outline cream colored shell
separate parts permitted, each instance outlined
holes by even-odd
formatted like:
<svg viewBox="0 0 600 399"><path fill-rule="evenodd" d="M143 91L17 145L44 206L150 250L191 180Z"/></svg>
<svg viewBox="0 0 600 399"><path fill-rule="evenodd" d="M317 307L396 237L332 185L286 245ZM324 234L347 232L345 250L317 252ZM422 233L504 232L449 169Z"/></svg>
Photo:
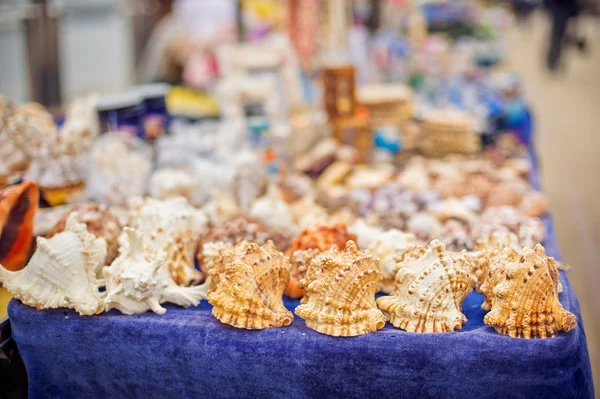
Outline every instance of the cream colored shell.
<svg viewBox="0 0 600 399"><path fill-rule="evenodd" d="M19 271L13 273L0 266L0 281L7 290L24 303L37 309L70 308L75 310L82 315L91 315L99 313L104 309L103 302L104 294L98 290L105 284L96 277L96 270L103 266L106 255L106 242L101 238L97 238L86 230L86 224L77 222L77 213L73 213L68 218L65 230L49 239L37 237L37 248L26 267Z"/></svg>
<svg viewBox="0 0 600 399"><path fill-rule="evenodd" d="M398 256L409 247L417 244L417 239L412 233L405 233L396 229L390 229L381 234L378 238L374 240L368 248L374 256L379 259L379 266L382 272L383 278L380 285L381 291L388 294L393 291L395 275L396 275L397 261Z"/></svg>

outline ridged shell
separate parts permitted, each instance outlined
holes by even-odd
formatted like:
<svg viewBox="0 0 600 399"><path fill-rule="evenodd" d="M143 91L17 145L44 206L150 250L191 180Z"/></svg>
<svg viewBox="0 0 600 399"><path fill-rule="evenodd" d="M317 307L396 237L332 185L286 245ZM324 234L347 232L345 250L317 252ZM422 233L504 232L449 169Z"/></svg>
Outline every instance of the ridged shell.
<svg viewBox="0 0 600 399"><path fill-rule="evenodd" d="M299 282L307 292L294 312L299 316L304 319L308 327L326 335L337 336L354 336L374 332L384 327L385 323L385 318L381 311L376 307L374 295L378 291L381 277L377 259L368 252L359 251L354 242L350 240L343 251L338 250L336 246L311 258L308 264L305 277Z"/></svg>
<svg viewBox="0 0 600 399"><path fill-rule="evenodd" d="M340 248L346 246L347 241L356 241L356 236L348 231L345 225L340 223L335 225L319 225L306 229L296 238L291 242L290 247L286 254L291 257L294 252L299 250L316 249L320 251L327 251L333 244ZM298 285L299 276L296 264L292 260L292 274L289 285L284 294L291 298L299 298L303 296L304 292Z"/></svg>
<svg viewBox="0 0 600 399"><path fill-rule="evenodd" d="M290 264L288 259L276 249L273 243L270 241L263 246L253 243L243 242L234 246L228 245L220 250L220 255L212 265L210 272L210 280L211 286L208 296L208 300L213 306L212 314L219 320L236 328L255 329L262 329L287 326L293 322L293 314L285 308L282 298L283 292L288 282L290 274Z"/></svg>
<svg viewBox="0 0 600 399"><path fill-rule="evenodd" d="M22 269L27 262L31 251L33 239L34 218L38 209L39 195L39 191L37 185L30 181L25 181L18 185L12 186L0 192L0 262L7 270L16 271Z"/></svg>
<svg viewBox="0 0 600 399"><path fill-rule="evenodd" d="M383 279L380 284L381 291L388 294L393 291L397 265L397 258L409 247L417 244L417 239L412 233L405 233L396 229L391 229L381 234L368 248L374 256L379 259L379 266L382 272Z"/></svg>
<svg viewBox="0 0 600 399"><path fill-rule="evenodd" d="M490 275L489 267L492 261L507 249L511 249L511 252L519 253L521 249L518 238L515 234L508 232L494 232L485 239L479 240L473 252L469 253L469 256L473 257L473 261L477 264L476 279L477 277L477 289L480 290L480 287ZM484 310L489 310L487 298L482 306Z"/></svg>
<svg viewBox="0 0 600 399"><path fill-rule="evenodd" d="M558 281L559 275L556 263L552 257L547 257L544 248L539 244L533 249L525 248L520 256L515 259L511 258L497 282L493 287L492 306L491 310L484 318L485 324L491 326L499 333L514 337L520 337L528 339L538 337L542 338L553 337L562 331L569 331L576 327L577 322L575 315L565 310L560 303L558 297Z"/></svg>
<svg viewBox="0 0 600 399"><path fill-rule="evenodd" d="M463 301L472 290L475 284L475 279L469 272L469 263L463 255L446 251L445 247L439 240L433 240L423 254L421 249L408 254L398 265L398 271L396 277L396 290L392 295L378 298L377 303L388 319L396 327L411 332L425 333L442 332L452 332L460 329L467 320L461 310Z"/></svg>
<svg viewBox="0 0 600 399"><path fill-rule="evenodd" d="M104 240L96 237L87 231L86 225L77 221L77 214L75 213L68 218L66 230L49 239L37 237L37 249L26 267L20 271L12 272L0 267L0 282L17 298L27 305L40 309L61 308L72 308L82 315L90 315L100 313L103 309L103 294L99 290L103 282L97 278L97 270L102 267L106 256L106 244Z"/></svg>
<svg viewBox="0 0 600 399"><path fill-rule="evenodd" d="M99 238L103 238L107 244L107 256L104 264L108 265L118 256L118 238L121 232L122 228L118 218L111 212L107 206L89 202L73 206L69 212L61 218L45 237L49 238L65 230L67 218L76 211L78 222L85 223L89 232Z"/></svg>
<svg viewBox="0 0 600 399"><path fill-rule="evenodd" d="M127 315L144 313L149 310L159 314L164 314L167 310L160 305L166 302L173 303L185 307L198 305L201 299L206 299L206 287L202 286L186 287L179 287L172 278L164 259L160 258L145 258L143 235L138 231L125 227L124 234L120 237L121 245L119 251L119 255L109 267L104 267L103 272L106 283L106 297L104 301L105 311L115 308Z"/></svg>
<svg viewBox="0 0 600 399"><path fill-rule="evenodd" d="M135 198L130 200L129 206L131 213L129 227L134 228L144 234L144 251L146 256L150 258L156 257L162 252L166 256L165 260L175 282L180 285L190 285L202 281L202 273L195 269L194 262L198 237L205 232L207 221L202 212L191 206L185 198L177 197L167 200L160 200L149 198Z"/></svg>

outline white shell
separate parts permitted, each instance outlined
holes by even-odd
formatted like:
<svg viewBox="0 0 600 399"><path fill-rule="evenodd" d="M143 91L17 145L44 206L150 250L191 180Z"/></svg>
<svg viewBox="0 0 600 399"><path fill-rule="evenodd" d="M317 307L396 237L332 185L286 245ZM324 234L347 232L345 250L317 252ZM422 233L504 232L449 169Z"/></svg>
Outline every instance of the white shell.
<svg viewBox="0 0 600 399"><path fill-rule="evenodd" d="M407 230L414 234L418 237L422 239L429 239L439 237L442 232L443 227L439 221L435 217L428 213L420 212L415 214L408 220L407 225Z"/></svg>
<svg viewBox="0 0 600 399"><path fill-rule="evenodd" d="M192 174L184 170L171 168L165 168L154 171L150 179L149 188L149 192L152 197L160 199L165 199L180 196L190 199L192 194L196 188L197 183L196 180Z"/></svg>
<svg viewBox="0 0 600 399"><path fill-rule="evenodd" d="M471 208L467 202L457 198L452 197L440 202L433 204L428 210L441 221L445 221L448 219L457 219L472 223L478 220L478 216Z"/></svg>
<svg viewBox="0 0 600 399"><path fill-rule="evenodd" d="M390 294L393 290L393 281L395 277L397 269L397 257L405 250L409 247L418 243L414 234L410 233L405 233L397 229L391 229L384 232L367 247L375 257L379 258L379 266L382 272L383 278L380 284L381 291Z"/></svg>
<svg viewBox="0 0 600 399"><path fill-rule="evenodd" d="M277 187L274 185L269 186L269 187L266 195L256 200L251 206L249 214L269 226L286 230L289 230L294 227L293 215L288 204L282 199Z"/></svg>
<svg viewBox="0 0 600 399"><path fill-rule="evenodd" d="M100 133L100 126L96 108L97 96L93 95L87 95L89 96L77 98L71 103L67 109L65 117L65 121L60 130L58 138L58 152L65 154L76 154L89 151L94 141Z"/></svg>
<svg viewBox="0 0 600 399"><path fill-rule="evenodd" d="M353 234L357 235L357 244L360 249L365 249L369 247L384 231L381 227L368 224L363 218L358 218L348 227L348 231Z"/></svg>
<svg viewBox="0 0 600 399"><path fill-rule="evenodd" d="M196 250L198 237L206 230L207 220L203 213L190 205L184 197L177 197L167 200L161 200L150 198L133 198L128 202L131 213L129 227L134 228L144 234L144 253L147 258L153 258L158 257L160 253L164 253L166 257L166 263L175 282L181 285L188 285L202 281L202 274L194 268L194 257Z"/></svg>
<svg viewBox="0 0 600 399"><path fill-rule="evenodd" d="M219 191L215 191L212 195L212 199L204 205L202 209L208 219L208 222L212 225L218 225L224 222L231 217L239 213L240 210L233 196L225 192Z"/></svg>
<svg viewBox="0 0 600 399"><path fill-rule="evenodd" d="M49 239L37 237L37 249L25 268L16 272L12 272L0 267L0 282L17 298L27 305L42 309L59 308L59 307L75 309L80 315L91 315L99 313L103 310L103 300L104 294L98 290L104 283L96 277L96 272L102 268L106 255L106 242L88 232L85 224L77 222L77 214L73 213L67 220L66 229L62 232Z"/></svg>
<svg viewBox="0 0 600 399"><path fill-rule="evenodd" d="M173 279L163 258L154 258L150 259L145 256L143 235L139 231L126 227L123 234L120 238L120 254L109 267L104 267L103 272L106 282L106 297L104 301L105 311L115 308L127 315L145 313L148 309L159 314L164 314L167 310L161 306L162 303L169 302L185 307L198 305L201 299L206 299L205 286L185 287L178 286Z"/></svg>

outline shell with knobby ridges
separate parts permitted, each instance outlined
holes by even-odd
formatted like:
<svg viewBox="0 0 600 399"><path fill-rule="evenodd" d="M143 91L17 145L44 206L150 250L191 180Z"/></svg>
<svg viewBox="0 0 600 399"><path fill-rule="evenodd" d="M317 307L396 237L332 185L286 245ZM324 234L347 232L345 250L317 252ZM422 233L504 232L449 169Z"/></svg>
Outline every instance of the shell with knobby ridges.
<svg viewBox="0 0 600 399"><path fill-rule="evenodd" d="M560 331L569 331L577 326L576 316L565 310L559 301L558 294L558 283L559 275L556 263L552 257L547 257L544 248L539 244L533 249L525 248L520 256L508 263L493 289L492 306L491 311L484 317L484 323L492 327L499 333L514 337L520 337L528 339L538 337L543 338L556 336Z"/></svg>
<svg viewBox="0 0 600 399"><path fill-rule="evenodd" d="M162 303L169 302L185 307L198 305L201 299L206 299L206 286L179 287L173 279L163 258L146 258L143 248L144 242L142 233L126 227L123 234L119 240L121 245L119 249L120 254L110 266L103 269L103 274L106 281L106 297L104 301L105 309L109 310L115 308L125 314L139 314L150 310L159 314L164 314L167 310L161 306Z"/></svg>
<svg viewBox="0 0 600 399"><path fill-rule="evenodd" d="M382 292L390 294L393 290L393 284L396 272L397 261L397 257L410 247L417 244L416 236L411 233L405 233L396 229L390 229L381 234L377 239L372 242L368 249L379 259L379 264L383 277L380 287Z"/></svg>
<svg viewBox="0 0 600 399"><path fill-rule="evenodd" d="M343 251L338 250L334 244L329 251L320 253L310 259L305 276L300 282L307 292L296 310L296 314L304 319L308 327L326 335L337 336L355 336L377 331L385 326L385 318L381 311L377 309L374 296L379 289L381 274L377 259L367 251L359 251L354 242L350 240Z"/></svg>
<svg viewBox="0 0 600 399"><path fill-rule="evenodd" d="M488 277L489 273L489 265L496 257L502 254L504 250L508 248L517 253L519 253L522 249L519 243L518 237L513 233L496 231L489 235L484 239L478 240L474 250L467 255L472 258L476 265L475 273L477 280L476 288L480 292L480 287Z"/></svg>
<svg viewBox="0 0 600 399"><path fill-rule="evenodd" d="M100 313L103 309L103 300L104 294L98 290L105 284L96 277L96 270L102 266L106 256L106 244L104 240L96 237L87 231L86 225L77 221L77 214L73 213L67 221L67 227L64 231L49 239L38 237L37 242L37 249L25 268L16 272L12 272L0 267L0 282L17 298L27 305L42 309L58 308L62 307L75 309L79 313L83 315L90 315Z"/></svg>
<svg viewBox="0 0 600 399"><path fill-rule="evenodd" d="M395 327L411 332L427 333L438 332L449 332L459 330L466 321L466 317L461 311L463 301L472 290L476 281L469 271L469 261L460 253L450 253L440 241L435 240L430 243L426 250L413 251L402 258L398 265L398 271L396 277L396 290L392 295L378 298L377 304Z"/></svg>
<svg viewBox="0 0 600 399"><path fill-rule="evenodd" d="M266 245L260 246L255 243L243 242L236 245L227 245L221 248L219 256L215 259L209 272L210 280L206 284L210 284L208 300L213 306L212 314L219 320L236 328L255 329L263 329L290 325L293 320L293 314L285 308L282 298L283 292L288 283L290 272L290 266L289 259L276 249L272 241L268 241Z"/></svg>

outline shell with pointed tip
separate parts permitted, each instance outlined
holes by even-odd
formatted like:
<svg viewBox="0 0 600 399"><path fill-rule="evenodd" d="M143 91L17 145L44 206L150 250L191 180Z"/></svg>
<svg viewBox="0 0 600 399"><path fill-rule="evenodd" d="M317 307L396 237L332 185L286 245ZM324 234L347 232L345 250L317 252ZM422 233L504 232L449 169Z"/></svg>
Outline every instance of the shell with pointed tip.
<svg viewBox="0 0 600 399"><path fill-rule="evenodd" d="M107 311L114 308L125 314L137 314L144 313L149 310L159 314L164 314L167 310L160 305L169 302L185 307L198 305L201 299L206 299L206 287L202 286L186 287L179 287L172 278L164 259L160 258L147 259L143 249L144 244L143 235L138 231L126 227L123 234L120 238L120 254L109 267L104 267L103 272L106 283L106 297L104 301L105 310Z"/></svg>
<svg viewBox="0 0 600 399"><path fill-rule="evenodd" d="M466 317L461 311L463 301L472 290L475 284L475 279L469 272L469 263L463 254L447 252L444 245L439 240L433 240L425 251L414 251L406 256L398 264L398 271L396 277L396 290L392 295L378 298L377 304L395 327L411 332L427 333L440 332L449 332L459 330L466 321Z"/></svg>
<svg viewBox="0 0 600 399"><path fill-rule="evenodd" d="M118 218L111 212L107 206L97 204L90 202L73 206L70 211L61 218L46 236L47 239L65 230L66 225L66 221L71 213L77 212L78 218L78 222L86 224L88 231L97 237L105 239L107 246L107 256L104 264L109 265L116 257L118 253L118 238L121 232L122 228Z"/></svg>
<svg viewBox="0 0 600 399"><path fill-rule="evenodd" d="M106 244L104 240L96 237L87 231L85 224L78 222L76 212L69 217L65 231L49 239L38 237L37 242L37 248L31 259L25 268L16 272L12 272L0 267L0 282L17 298L27 305L42 309L58 308L62 307L74 309L81 315L90 315L100 313L103 309L103 294L99 290L104 283L96 277L96 270L103 265L106 255Z"/></svg>
<svg viewBox="0 0 600 399"><path fill-rule="evenodd" d="M489 264L507 248L517 253L521 251L522 247L520 246L518 237L514 234L509 232L502 232L496 231L484 239L478 240L474 250L468 255L473 257L475 263L477 263L477 270L476 274L477 280L477 289L488 278Z"/></svg>
<svg viewBox="0 0 600 399"><path fill-rule="evenodd" d="M374 332L384 327L385 323L385 317L376 305L374 295L379 289L381 274L377 259L368 252L359 251L354 242L349 240L344 250L340 251L334 245L330 250L311 257L304 277L300 282L306 291L305 295L300 304L295 311L297 315L304 319L308 327L326 335L337 336L355 336Z"/></svg>
<svg viewBox="0 0 600 399"><path fill-rule="evenodd" d="M394 288L394 281L396 273L397 261L397 257L405 250L409 247L417 244L416 236L410 233L405 233L396 229L391 229L381 234L368 248L375 257L379 258L379 265L382 272L383 278L380 285L381 291L388 294L392 292Z"/></svg>
<svg viewBox="0 0 600 399"><path fill-rule="evenodd" d="M289 257L297 250L316 249L320 251L326 251L333 245L340 247L345 247L348 241L356 241L356 236L348 231L345 224L340 223L335 225L319 225L306 229L297 237L291 242L290 247L286 253ZM292 262L292 276L288 287L285 292L285 295L291 298L299 298L303 296L304 292L298 285L298 280L299 276L296 263Z"/></svg>
<svg viewBox="0 0 600 399"><path fill-rule="evenodd" d="M208 296L208 300L213 306L212 314L219 320L236 328L255 329L289 326L293 320L293 314L285 308L282 298L283 292L288 283L290 272L290 264L288 259L276 249L272 241L262 246L254 243L243 242L234 246L228 245L221 249L219 257L213 263L210 272L211 287Z"/></svg>
<svg viewBox="0 0 600 399"><path fill-rule="evenodd" d="M164 252L166 263L175 282L180 285L190 285L202 281L202 273L194 268L194 262L198 236L205 232L207 221L202 212L191 206L185 198L177 197L167 200L159 200L151 198L135 198L130 200L129 206L131 213L129 227L139 230L144 236L144 252L147 257L155 258L159 252Z"/></svg>
<svg viewBox="0 0 600 399"><path fill-rule="evenodd" d="M18 185L10 187L0 192L0 262L7 270L16 271L22 269L27 262L31 250L33 239L34 218L38 209L39 195L39 191L37 185L30 181L25 181Z"/></svg>
<svg viewBox="0 0 600 399"><path fill-rule="evenodd" d="M575 316L563 308L558 299L558 281L559 275L556 263L552 257L547 257L544 248L539 244L533 249L525 248L520 256L510 259L492 290L493 294L491 311L484 317L484 323L492 327L499 333L514 337L520 337L528 339L538 337L542 338L553 337L562 331L569 331L576 327L577 322Z"/></svg>

